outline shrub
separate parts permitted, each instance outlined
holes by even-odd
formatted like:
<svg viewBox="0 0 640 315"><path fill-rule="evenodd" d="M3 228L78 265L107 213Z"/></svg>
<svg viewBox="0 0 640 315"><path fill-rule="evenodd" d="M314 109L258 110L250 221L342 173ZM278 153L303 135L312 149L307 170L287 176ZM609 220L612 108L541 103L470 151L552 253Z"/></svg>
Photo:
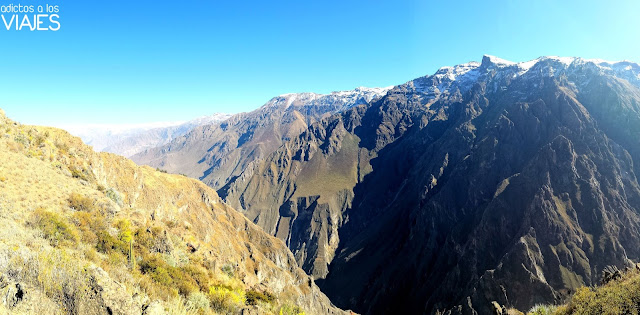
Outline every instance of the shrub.
<svg viewBox="0 0 640 315"><path fill-rule="evenodd" d="M536 315L549 315L554 314L554 313L557 308L556 306L550 305L544 305L540 304L535 306L527 312L527 314Z"/></svg>
<svg viewBox="0 0 640 315"><path fill-rule="evenodd" d="M246 302L246 298L244 292L238 289L234 290L226 287L219 286L215 286L210 288L209 292L209 296L211 303L211 307L216 311L226 313L234 313L244 306Z"/></svg>
<svg viewBox="0 0 640 315"><path fill-rule="evenodd" d="M94 200L80 194L74 192L69 195L68 201L69 207L77 211L81 211L92 212L96 209Z"/></svg>
<svg viewBox="0 0 640 315"><path fill-rule="evenodd" d="M246 292L246 303L249 305L257 305L259 301L260 302L270 303L274 301L275 297L269 293L265 293L253 290L250 290Z"/></svg>
<svg viewBox="0 0 640 315"><path fill-rule="evenodd" d="M105 195L109 198L115 203L119 206L122 207L123 205L123 201L121 196L117 191L112 188L110 188L106 190Z"/></svg>
<svg viewBox="0 0 640 315"><path fill-rule="evenodd" d="M150 276L158 285L177 289L179 294L186 296L199 290L198 284L189 273L188 271L183 268L174 267L168 264L157 254L153 254L145 257L139 265L141 272Z"/></svg>
<svg viewBox="0 0 640 315"><path fill-rule="evenodd" d="M66 143L62 142L56 142L55 145L58 149L62 155L67 155L69 150L69 146Z"/></svg>
<svg viewBox="0 0 640 315"><path fill-rule="evenodd" d="M195 315L200 313L189 305L189 301L185 301L181 296L177 296L170 299L165 303L165 310L166 314L179 315Z"/></svg>
<svg viewBox="0 0 640 315"><path fill-rule="evenodd" d="M234 269L232 265L228 264L221 266L221 271L227 275L228 277L233 278L234 276Z"/></svg>
<svg viewBox="0 0 640 315"><path fill-rule="evenodd" d="M188 309L196 311L201 313L205 313L209 308L210 306L210 302L208 297L203 293L198 291L190 294L187 299L187 305Z"/></svg>
<svg viewBox="0 0 640 315"><path fill-rule="evenodd" d="M70 242L74 244L78 242L78 234L64 218L53 212L48 211L42 208L35 209L33 216L33 224L43 232L45 238L50 241L53 246L57 246L64 242Z"/></svg>
<svg viewBox="0 0 640 315"><path fill-rule="evenodd" d="M83 241L92 245L96 246L98 239L98 232L105 232L106 234L107 224L105 218L99 212L90 213L86 211L78 211L74 213L73 218L75 224L81 232L82 238Z"/></svg>
<svg viewBox="0 0 640 315"><path fill-rule="evenodd" d="M105 230L101 230L96 233L97 238L96 247L97 250L102 253L108 254L113 251L120 252L122 254L127 253L128 249L128 245L117 238L113 236Z"/></svg>
<svg viewBox="0 0 640 315"><path fill-rule="evenodd" d="M71 166L70 169L71 174L73 178L81 179L87 181L89 181L89 177L84 170L73 166Z"/></svg>
<svg viewBox="0 0 640 315"><path fill-rule="evenodd" d="M303 310L300 307L292 305L286 304L282 306L281 307L279 311L279 315L303 315L305 314Z"/></svg>
<svg viewBox="0 0 640 315"><path fill-rule="evenodd" d="M46 139L45 136L39 134L34 138L34 142L37 148L43 146L44 143Z"/></svg>
<svg viewBox="0 0 640 315"><path fill-rule="evenodd" d="M182 271L188 275L192 279L193 279L198 288L202 291L206 292L211 285L210 282L210 278L207 272L203 267L194 264L190 264L180 268Z"/></svg>

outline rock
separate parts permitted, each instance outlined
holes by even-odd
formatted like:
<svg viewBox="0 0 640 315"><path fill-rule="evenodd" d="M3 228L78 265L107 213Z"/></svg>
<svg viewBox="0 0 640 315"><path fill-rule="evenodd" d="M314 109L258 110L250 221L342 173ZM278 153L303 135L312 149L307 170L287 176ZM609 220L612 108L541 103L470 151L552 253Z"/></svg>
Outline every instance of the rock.
<svg viewBox="0 0 640 315"><path fill-rule="evenodd" d="M140 314L142 309L140 301L135 299L127 293L124 287L111 279L107 273L101 268L93 265L88 268L89 281L92 291L96 293L97 307L97 312L103 312L111 314Z"/></svg>
<svg viewBox="0 0 640 315"><path fill-rule="evenodd" d="M491 303L493 311L495 315L501 315L506 314L506 312L505 308L495 301L492 301Z"/></svg>
<svg viewBox="0 0 640 315"><path fill-rule="evenodd" d="M13 308L25 298L25 291L20 283L16 283L13 285L9 285L3 300L3 304L8 308Z"/></svg>
<svg viewBox="0 0 640 315"><path fill-rule="evenodd" d="M143 314L146 315L158 315L165 314L165 311L163 307L160 302L156 301L152 301L146 308L144 308Z"/></svg>
<svg viewBox="0 0 640 315"><path fill-rule="evenodd" d="M602 286L603 285L613 280L617 280L621 278L622 274L620 270L615 266L610 265L605 267L602 273L601 282Z"/></svg>

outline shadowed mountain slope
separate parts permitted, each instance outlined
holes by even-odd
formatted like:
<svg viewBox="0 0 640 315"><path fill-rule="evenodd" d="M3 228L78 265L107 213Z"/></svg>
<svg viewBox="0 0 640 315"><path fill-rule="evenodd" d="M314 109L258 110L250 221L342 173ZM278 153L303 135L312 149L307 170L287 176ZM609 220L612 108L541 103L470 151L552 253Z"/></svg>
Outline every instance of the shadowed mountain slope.
<svg viewBox="0 0 640 315"><path fill-rule="evenodd" d="M359 104L363 104L386 93L388 88L363 88L350 91L335 92L325 95L310 93L285 94L274 98L257 110L232 116L231 118L220 124L199 127L164 146L148 150L132 157L135 162L160 168L171 173L180 173L199 179L215 189L221 188L239 174L256 160L263 159L277 149L285 141L295 138L313 123L332 114Z"/></svg>
<svg viewBox="0 0 640 315"><path fill-rule="evenodd" d="M218 193L268 232L286 241L302 268L319 280L321 288L338 305L364 313L427 312L446 310L455 313L489 313L491 301L525 310L537 303L558 301L580 286L594 284L605 265L623 265L640 257L640 190L636 176L640 159L640 65L628 62L610 62L572 58L545 57L525 63L514 63L486 55L481 62L443 68L434 75L423 77L393 88L381 99L343 111L313 125L263 160L250 165Z"/></svg>

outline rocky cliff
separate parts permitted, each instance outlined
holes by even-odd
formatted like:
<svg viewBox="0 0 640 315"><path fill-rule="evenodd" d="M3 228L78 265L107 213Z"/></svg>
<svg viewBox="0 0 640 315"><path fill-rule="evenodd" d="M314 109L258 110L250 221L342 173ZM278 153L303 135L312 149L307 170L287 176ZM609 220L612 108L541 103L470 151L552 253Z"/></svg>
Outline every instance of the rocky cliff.
<svg viewBox="0 0 640 315"><path fill-rule="evenodd" d="M385 94L388 88L366 88L362 87L351 91L334 92L329 94L299 93L281 95L272 99L260 108L252 112L235 115L219 125L203 126L195 129L182 137L177 138L167 145L145 151L132 157L135 162L160 168L171 173L178 173L197 178L215 189L220 189L236 177L254 161L263 159L276 150L284 142L295 138L312 124L332 114L369 101Z"/></svg>
<svg viewBox="0 0 640 315"><path fill-rule="evenodd" d="M379 100L343 111L313 125L260 162L254 163L218 192L266 231L286 241L301 266L318 280L322 289L338 306L352 308L362 313L419 312L490 313L490 301L525 310L537 303L559 301L580 286L594 284L605 265L624 265L638 258L640 192L636 175L640 158L640 67L635 63L548 57L519 64L486 55L481 62L442 68L437 73L395 87Z"/></svg>

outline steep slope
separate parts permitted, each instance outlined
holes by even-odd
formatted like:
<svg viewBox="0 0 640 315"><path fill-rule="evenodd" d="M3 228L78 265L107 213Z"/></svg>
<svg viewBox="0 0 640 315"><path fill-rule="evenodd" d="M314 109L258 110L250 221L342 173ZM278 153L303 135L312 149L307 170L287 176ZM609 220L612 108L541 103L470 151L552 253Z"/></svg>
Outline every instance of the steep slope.
<svg viewBox="0 0 640 315"><path fill-rule="evenodd" d="M62 128L83 139L84 142L92 146L96 151L109 152L129 157L148 149L164 145L176 138L181 136L187 133L196 127L206 125L219 123L231 117L231 114L218 113L210 116L205 116L185 122L160 123L156 123L137 125L82 125L62 126Z"/></svg>
<svg viewBox="0 0 640 315"><path fill-rule="evenodd" d="M0 111L0 286L3 298L0 302L0 312L25 313L135 314L182 313L234 313L247 312L296 314L304 310L311 314L340 313L296 263L293 256L281 241L266 234L242 215L222 202L214 190L195 180L178 175L164 174L148 167L139 167L129 160L109 153L95 153L80 140L59 129L21 125L10 120Z"/></svg>
<svg viewBox="0 0 640 315"><path fill-rule="evenodd" d="M362 87L351 91L335 92L325 95L310 93L287 94L276 97L255 111L236 115L221 124L200 127L162 147L148 150L132 157L135 162L163 169L171 173L180 173L199 179L215 189L219 189L237 176L255 160L263 159L277 149L283 142L296 137L310 125L324 117L359 104L366 103L386 93L389 88L366 88Z"/></svg>
<svg viewBox="0 0 640 315"><path fill-rule="evenodd" d="M356 107L316 124L260 162L251 166L219 193L268 232L285 240L304 269L319 280L321 288L337 305L365 313L449 311L455 313L490 313L490 300L525 311L537 303L558 301L579 286L594 284L605 265L623 265L640 257L640 192L636 175L640 161L640 65L628 62L610 62L572 58L547 57L517 64L486 55L481 62L440 69L435 75L423 77L393 88L386 96L368 105Z"/></svg>

